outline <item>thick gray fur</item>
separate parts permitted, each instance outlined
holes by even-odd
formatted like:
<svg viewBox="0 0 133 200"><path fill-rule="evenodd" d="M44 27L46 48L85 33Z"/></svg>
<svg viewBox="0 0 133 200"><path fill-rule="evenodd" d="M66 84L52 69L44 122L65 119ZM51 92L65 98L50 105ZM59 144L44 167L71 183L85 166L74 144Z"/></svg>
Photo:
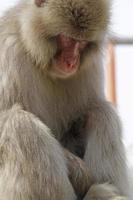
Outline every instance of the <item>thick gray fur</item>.
<svg viewBox="0 0 133 200"><path fill-rule="evenodd" d="M126 171L126 162L124 149L121 137L121 126L115 110L105 99L104 93L103 58L102 52L108 27L109 15L109 0L50 0L38 7L30 0L20 2L16 7L8 11L3 18L0 19L0 121L0 200L74 200L77 198L73 188L69 180L66 160L62 148L62 144L72 152L76 154L76 139L73 144L70 136L65 145L64 136L68 132L70 123L83 116L86 116L86 125L82 133L86 136L83 143L85 150L83 159L90 171L92 177L95 184L91 186L84 200L125 200L128 193L128 187ZM80 68L76 73L69 77L61 77L52 67L52 60L56 52L57 48L56 42L54 38L60 31L78 39L89 40L90 46L82 56L82 62ZM72 17L76 20L76 16L70 15L70 8L77 9L78 13L81 7L83 20L79 23L84 23L84 30L73 30L69 23Z"/></svg>

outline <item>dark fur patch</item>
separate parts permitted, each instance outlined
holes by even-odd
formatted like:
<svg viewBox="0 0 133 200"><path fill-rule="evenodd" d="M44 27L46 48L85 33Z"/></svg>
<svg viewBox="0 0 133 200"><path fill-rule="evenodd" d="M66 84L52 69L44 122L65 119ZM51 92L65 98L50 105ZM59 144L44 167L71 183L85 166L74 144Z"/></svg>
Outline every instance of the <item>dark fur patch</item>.
<svg viewBox="0 0 133 200"><path fill-rule="evenodd" d="M69 123L68 130L62 135L64 135L62 139L61 140L62 145L76 155L81 158L85 157L84 156L86 145L86 136L85 132L86 120L87 119L86 115L82 116L81 116L77 118Z"/></svg>

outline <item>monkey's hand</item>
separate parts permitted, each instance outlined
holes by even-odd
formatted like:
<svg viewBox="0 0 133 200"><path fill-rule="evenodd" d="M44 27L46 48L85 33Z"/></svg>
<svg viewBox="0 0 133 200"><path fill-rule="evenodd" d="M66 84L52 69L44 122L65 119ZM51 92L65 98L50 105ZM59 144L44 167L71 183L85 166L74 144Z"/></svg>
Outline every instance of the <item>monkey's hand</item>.
<svg viewBox="0 0 133 200"><path fill-rule="evenodd" d="M64 149L64 153L67 161L67 165L69 173L69 178L77 195L81 197L83 197L88 191L90 187L93 183L88 169L86 165L83 160L82 160L78 157L68 151L69 150Z"/></svg>
<svg viewBox="0 0 133 200"><path fill-rule="evenodd" d="M113 186L109 184L105 183L103 184L92 185L88 192L83 200L92 200L96 199L101 200L129 200L126 197L120 196L118 190Z"/></svg>

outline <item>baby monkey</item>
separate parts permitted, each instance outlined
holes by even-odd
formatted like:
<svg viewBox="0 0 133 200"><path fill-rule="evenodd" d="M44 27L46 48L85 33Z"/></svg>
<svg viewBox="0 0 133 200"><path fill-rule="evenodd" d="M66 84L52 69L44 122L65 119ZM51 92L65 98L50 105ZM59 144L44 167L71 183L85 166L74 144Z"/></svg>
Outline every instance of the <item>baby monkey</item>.
<svg viewBox="0 0 133 200"><path fill-rule="evenodd" d="M128 185L124 149L121 138L121 128L119 120L114 108L106 101L104 93L103 62L102 64L104 44L107 33L110 15L110 0L21 0L16 6L8 11L0 20L0 200L74 200L78 199L83 200L126 200L128 195Z"/></svg>

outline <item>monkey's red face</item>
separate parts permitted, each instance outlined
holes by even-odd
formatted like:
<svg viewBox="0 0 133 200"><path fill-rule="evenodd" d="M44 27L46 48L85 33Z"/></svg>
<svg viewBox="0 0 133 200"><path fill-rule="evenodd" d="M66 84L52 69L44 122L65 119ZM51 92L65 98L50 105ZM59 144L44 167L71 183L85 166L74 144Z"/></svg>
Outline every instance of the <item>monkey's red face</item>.
<svg viewBox="0 0 133 200"><path fill-rule="evenodd" d="M62 34L61 34L57 36L57 46L58 50L56 55L54 59L53 66L59 73L66 75L70 75L76 72L78 69L80 65L80 59L82 51L84 50L88 43L89 42L83 41L78 41L72 38L66 36Z"/></svg>
<svg viewBox="0 0 133 200"><path fill-rule="evenodd" d="M31 20L31 28L33 31L32 38L30 35L28 30L25 35L26 45L31 45L31 50L29 51L33 54L32 56L36 61L38 63L51 75L58 78L66 78L72 75L76 74L77 71L82 71L79 69L86 69L91 58L91 53L95 50L94 48L99 45L104 38L107 29L109 17L109 5L108 1L104 0L34 0L37 7L34 7L34 14L32 15L33 19L31 19L31 14L29 17ZM39 45L38 51L36 51L36 44L40 44ZM33 48L35 50L33 53Z"/></svg>

